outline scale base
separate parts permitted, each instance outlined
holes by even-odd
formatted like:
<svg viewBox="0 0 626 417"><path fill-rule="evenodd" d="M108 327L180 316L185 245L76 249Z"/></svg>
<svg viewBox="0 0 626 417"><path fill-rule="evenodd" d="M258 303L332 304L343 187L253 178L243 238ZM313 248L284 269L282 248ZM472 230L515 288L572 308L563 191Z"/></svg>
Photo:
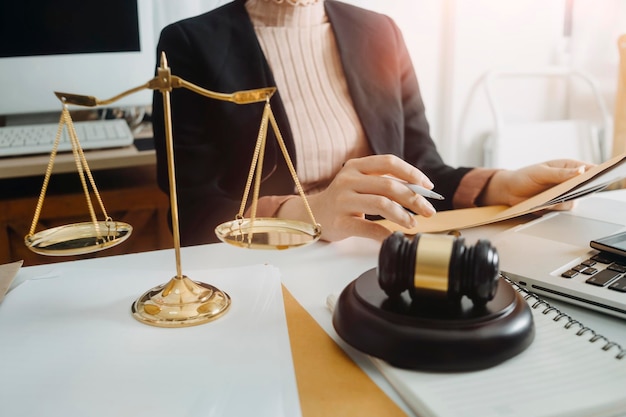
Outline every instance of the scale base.
<svg viewBox="0 0 626 417"><path fill-rule="evenodd" d="M407 293L391 300L379 286L376 269L371 269L363 274L344 289L337 301L333 316L333 325L339 336L356 349L385 361L394 366L407 369L441 372L472 371L492 367L520 353L530 345L534 338L534 327L531 310L524 298L506 281L500 280L495 297L483 307L475 307L471 301L464 297L460 303L448 303L444 300L425 300L419 303L412 301Z"/></svg>
<svg viewBox="0 0 626 417"><path fill-rule="evenodd" d="M184 275L180 277L174 277L167 283L156 287L146 292L133 303L131 310L134 317L141 322L158 327L187 327L202 324L213 320L224 314L230 306L231 302L230 297L224 292L209 284L193 281Z"/></svg>

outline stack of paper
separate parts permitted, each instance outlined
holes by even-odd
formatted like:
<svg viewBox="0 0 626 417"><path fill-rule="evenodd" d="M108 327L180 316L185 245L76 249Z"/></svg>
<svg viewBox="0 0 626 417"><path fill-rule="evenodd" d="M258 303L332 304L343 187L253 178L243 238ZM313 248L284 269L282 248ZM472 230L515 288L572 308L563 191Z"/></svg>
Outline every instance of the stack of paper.
<svg viewBox="0 0 626 417"><path fill-rule="evenodd" d="M219 270L191 271L184 273L192 279L214 285L232 296L231 309L219 319L199 326L173 329L148 326L135 320L130 311L133 301L150 288L169 281L173 274L168 271L142 271L100 270L59 267L58 273L44 279L27 281L11 291L0 306L0 414L13 417L24 416L136 416L156 417L187 416L299 416L300 409L286 324L279 272L272 266L261 265Z"/></svg>

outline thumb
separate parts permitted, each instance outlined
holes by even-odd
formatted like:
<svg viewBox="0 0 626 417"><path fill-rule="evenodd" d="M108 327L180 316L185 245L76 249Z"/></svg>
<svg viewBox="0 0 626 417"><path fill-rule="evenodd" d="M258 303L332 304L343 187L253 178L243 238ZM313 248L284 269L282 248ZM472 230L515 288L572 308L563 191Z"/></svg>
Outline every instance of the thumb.
<svg viewBox="0 0 626 417"><path fill-rule="evenodd" d="M553 175L552 175L554 183L559 183L568 180L584 173L586 169L584 165L573 168L559 168L553 171Z"/></svg>

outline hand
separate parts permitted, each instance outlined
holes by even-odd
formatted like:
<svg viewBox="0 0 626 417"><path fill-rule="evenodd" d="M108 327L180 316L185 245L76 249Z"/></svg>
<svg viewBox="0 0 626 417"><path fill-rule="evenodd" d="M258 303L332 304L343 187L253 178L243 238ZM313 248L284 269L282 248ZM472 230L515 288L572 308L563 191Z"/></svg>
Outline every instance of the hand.
<svg viewBox="0 0 626 417"><path fill-rule="evenodd" d="M496 172L490 181L480 201L481 205L494 205L499 204L514 205L567 180L583 173L594 165L574 160L565 159L561 160L554 160L529 166L512 171L504 170ZM573 202L567 202L553 207L553 209L570 209Z"/></svg>
<svg viewBox="0 0 626 417"><path fill-rule="evenodd" d="M352 236L368 237L382 241L389 235L389 230L383 226L365 219L365 214L378 215L407 228L411 228L417 225L413 215L402 207L407 208L418 214L428 217L435 213L433 206L423 197L416 194L400 182L382 176L387 175L432 189L434 185L421 171L394 155L374 155L347 161L327 188L320 193L306 196L317 222L322 226L322 240L335 241ZM284 203L277 213L277 217L297 219L305 221L309 220L303 203L300 198L292 198Z"/></svg>

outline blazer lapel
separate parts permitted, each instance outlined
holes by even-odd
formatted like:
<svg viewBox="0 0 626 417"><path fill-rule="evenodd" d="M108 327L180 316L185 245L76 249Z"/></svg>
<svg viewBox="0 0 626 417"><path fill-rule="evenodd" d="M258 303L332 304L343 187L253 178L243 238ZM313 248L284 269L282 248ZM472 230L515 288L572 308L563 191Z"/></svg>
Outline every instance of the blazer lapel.
<svg viewBox="0 0 626 417"><path fill-rule="evenodd" d="M338 2L327 0L325 4L327 14L332 25L352 100L372 150L377 154L389 153L402 156L402 105L398 91L400 87L396 72L397 67L394 58L393 39L389 39L380 29L381 16L373 13L357 13L360 9Z"/></svg>

